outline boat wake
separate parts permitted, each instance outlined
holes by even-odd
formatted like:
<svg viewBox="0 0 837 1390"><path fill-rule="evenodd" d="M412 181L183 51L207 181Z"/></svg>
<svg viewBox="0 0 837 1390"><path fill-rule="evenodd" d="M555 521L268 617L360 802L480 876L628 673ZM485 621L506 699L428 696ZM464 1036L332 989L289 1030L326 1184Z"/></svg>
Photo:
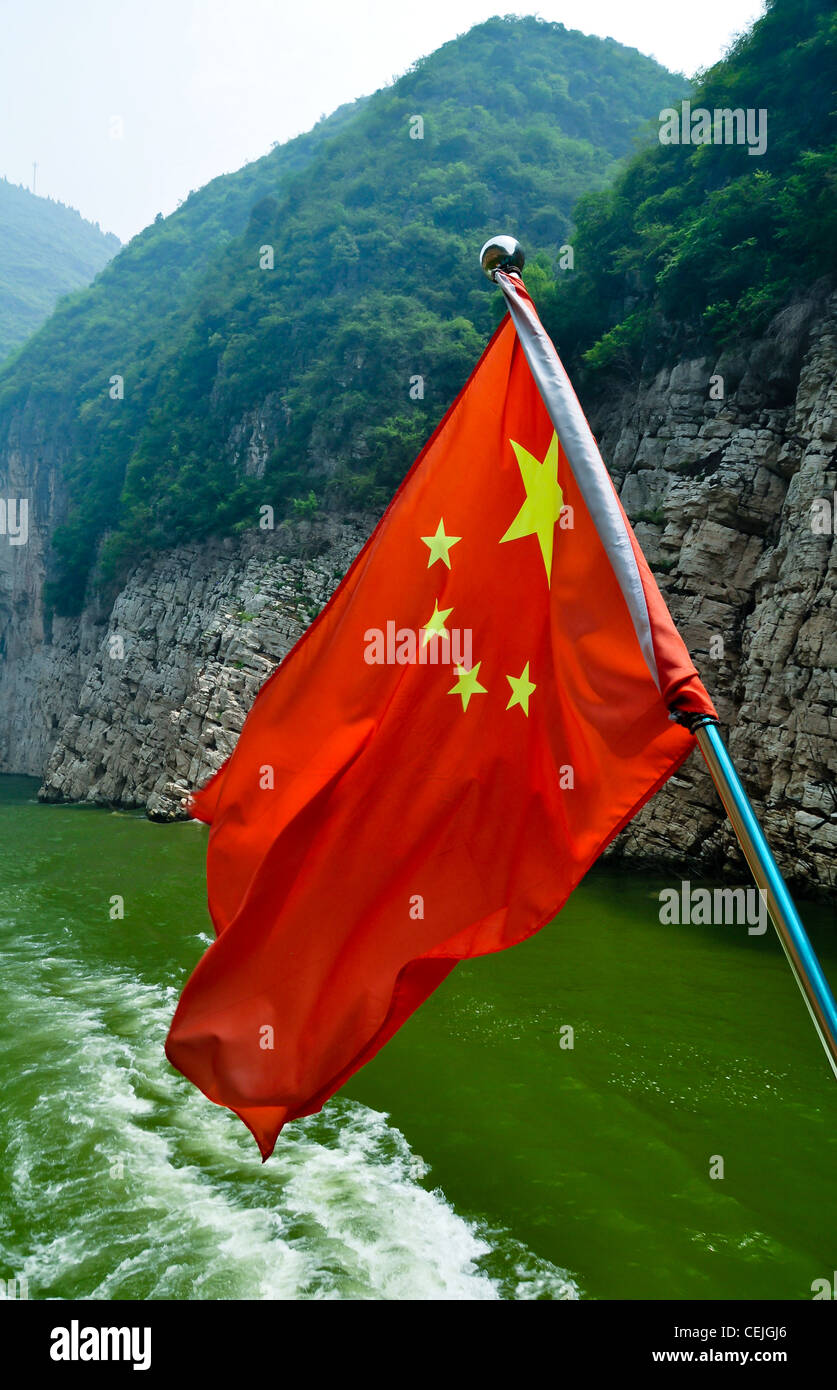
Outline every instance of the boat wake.
<svg viewBox="0 0 837 1390"><path fill-rule="evenodd" d="M0 1243L0 1274L6 1280L24 1275L32 1298L155 1299L574 1299L580 1293L571 1276L516 1242L509 1233L460 1214L430 1181L427 1167L385 1115L338 1096L321 1113L287 1127L269 1164L261 1166L250 1137L234 1117L209 1103L167 1065L162 1044L176 1001L176 991L147 984L125 967L91 967L71 955L72 944L4 934L0 971L2 1049L16 1082L1 1122L7 1155Z"/></svg>

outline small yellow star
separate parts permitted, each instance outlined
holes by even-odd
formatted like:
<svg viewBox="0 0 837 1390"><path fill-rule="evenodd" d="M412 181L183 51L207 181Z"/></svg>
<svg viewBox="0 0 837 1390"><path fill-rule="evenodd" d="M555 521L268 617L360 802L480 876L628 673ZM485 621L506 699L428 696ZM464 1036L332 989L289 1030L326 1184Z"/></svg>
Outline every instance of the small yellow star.
<svg viewBox="0 0 837 1390"><path fill-rule="evenodd" d="M512 689L512 694L506 707L507 711L518 704L523 710L524 714L528 717L529 711L528 705L531 694L536 690L537 686L529 680L529 663L527 662L520 677L516 678L508 675L506 677Z"/></svg>
<svg viewBox="0 0 837 1390"><path fill-rule="evenodd" d="M423 628L425 646L435 634L447 639L450 635L444 625L446 620L453 611L452 607L446 610L438 610L438 599L434 603L434 611L429 621Z"/></svg>
<svg viewBox="0 0 837 1390"><path fill-rule="evenodd" d="M459 694L462 699L463 712L467 709L471 696L477 693L487 693L486 688L480 684L477 678L481 663L477 663L474 667L469 670L462 666L456 666L456 670L458 678L457 683L450 689L449 694Z"/></svg>
<svg viewBox="0 0 837 1390"><path fill-rule="evenodd" d="M554 528L563 506L563 495L557 476L559 451L557 433L554 433L545 458L542 462L514 441L510 441L516 456L527 497L513 522L501 539L501 543L533 535L537 536L545 566L548 584L551 580Z"/></svg>
<svg viewBox="0 0 837 1390"><path fill-rule="evenodd" d="M421 537L422 541L429 547L428 569L438 560L442 560L449 570L451 569L449 554L450 548L462 539L458 536L449 536L445 533L443 519L440 519L435 535Z"/></svg>

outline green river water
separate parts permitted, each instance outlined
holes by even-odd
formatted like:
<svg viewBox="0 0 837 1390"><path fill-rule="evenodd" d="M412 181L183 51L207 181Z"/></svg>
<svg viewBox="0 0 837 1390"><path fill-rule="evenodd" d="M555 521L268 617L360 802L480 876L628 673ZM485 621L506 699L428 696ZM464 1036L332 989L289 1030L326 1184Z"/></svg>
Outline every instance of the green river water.
<svg viewBox="0 0 837 1390"><path fill-rule="evenodd" d="M205 826L156 826L137 815L38 805L32 780L0 777L0 1054L3 1066L0 1186L0 1278L25 1275L32 1298L369 1298L373 1299L762 1298L811 1299L811 1284L837 1268L837 1089L778 944L734 926L664 926L659 921L658 891L673 880L594 870L552 926L511 951L460 966L422 1010L322 1114L287 1127L266 1166L239 1120L212 1105L169 1067L162 1046L179 990L210 938L204 880ZM803 905L803 914L832 984L837 980L837 935L829 909ZM125 920L110 920L109 903L116 893L125 899ZM561 1026L574 1028L574 1048L561 1048ZM710 1178L712 1156L723 1158L724 1178Z"/></svg>

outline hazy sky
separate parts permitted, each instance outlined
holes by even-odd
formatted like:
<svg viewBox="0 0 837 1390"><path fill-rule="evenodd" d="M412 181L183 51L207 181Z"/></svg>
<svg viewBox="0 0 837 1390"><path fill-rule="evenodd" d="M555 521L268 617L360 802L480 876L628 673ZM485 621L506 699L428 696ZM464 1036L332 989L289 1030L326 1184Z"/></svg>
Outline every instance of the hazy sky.
<svg viewBox="0 0 837 1390"><path fill-rule="evenodd" d="M343 102L388 84L417 58L495 13L532 14L630 45L689 75L715 61L764 8L760 0L551 0L519 7L508 0L275 0L0 0L0 175L31 187L37 160L37 192L62 200L126 241L161 212L167 214L192 189L267 152L273 142L298 134Z"/></svg>

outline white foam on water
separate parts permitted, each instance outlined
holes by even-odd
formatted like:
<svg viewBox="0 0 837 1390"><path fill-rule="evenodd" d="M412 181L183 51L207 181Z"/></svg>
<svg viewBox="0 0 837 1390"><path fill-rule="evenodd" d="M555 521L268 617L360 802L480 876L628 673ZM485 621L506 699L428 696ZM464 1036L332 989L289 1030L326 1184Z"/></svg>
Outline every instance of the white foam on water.
<svg viewBox="0 0 837 1390"><path fill-rule="evenodd" d="M231 1114L210 1104L165 1062L162 1043L176 1002L176 991L143 983L129 969L91 967L43 940L15 937L0 956L0 989L8 993L1 1044L15 1075L14 1099L4 1119L9 1187L0 1232L0 1274L27 1276L30 1297L488 1300L577 1298L580 1291L569 1275L499 1231L458 1214L440 1190L421 1185L427 1168L386 1115L338 1097L320 1114L287 1127L269 1164L261 1166L251 1137Z"/></svg>

